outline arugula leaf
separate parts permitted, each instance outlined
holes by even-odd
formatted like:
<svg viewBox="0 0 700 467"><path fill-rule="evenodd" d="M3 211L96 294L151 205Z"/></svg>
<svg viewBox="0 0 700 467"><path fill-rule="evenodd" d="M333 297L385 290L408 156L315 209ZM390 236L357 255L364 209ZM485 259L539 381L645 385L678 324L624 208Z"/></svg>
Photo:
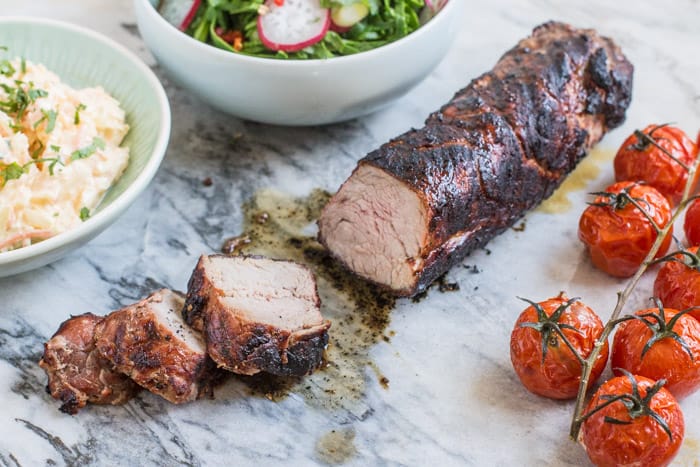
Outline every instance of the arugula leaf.
<svg viewBox="0 0 700 467"><path fill-rule="evenodd" d="M376 14L379 10L380 6L380 0L358 0L338 0L321 0L321 5L326 8L330 8L340 6L345 6L350 5L354 3L362 3L367 6L369 10L372 15Z"/></svg>

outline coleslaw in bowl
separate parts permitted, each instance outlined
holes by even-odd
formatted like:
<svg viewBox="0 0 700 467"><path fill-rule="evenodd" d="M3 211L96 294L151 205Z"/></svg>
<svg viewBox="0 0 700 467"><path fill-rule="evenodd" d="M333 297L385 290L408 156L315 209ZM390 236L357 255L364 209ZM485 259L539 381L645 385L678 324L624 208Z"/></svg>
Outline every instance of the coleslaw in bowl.
<svg viewBox="0 0 700 467"><path fill-rule="evenodd" d="M49 83L40 80L38 75L30 81L16 80L17 90L5 82L3 92L24 92L42 106L27 105L19 119L16 112L5 126L23 125L32 135L28 139L32 145L29 158L24 154L3 163L5 188L32 181L45 188L47 201L60 193L59 179L64 176L77 186L73 191L67 190L65 207L77 209L79 220L73 213L70 227L45 239L38 238L10 251L0 251L0 277L20 273L52 262L91 239L115 221L147 186L155 174L165 153L170 133L170 110L166 95L158 79L148 67L126 49L96 32L67 23L38 18L0 17L0 45L7 49L6 54L19 60L2 62L29 73L44 67L51 71L69 86L85 90L81 97L56 98L66 90L55 91L51 99L45 89ZM46 218L59 213L57 209L32 212L27 221L52 225L54 219ZM58 129L75 125L83 131L61 140ZM86 175L96 176L95 182L85 185L77 184ZM20 189L11 206L22 202ZM102 116L92 122L91 113ZM107 93L114 97L114 102L106 97ZM31 190L32 185L22 189Z"/></svg>

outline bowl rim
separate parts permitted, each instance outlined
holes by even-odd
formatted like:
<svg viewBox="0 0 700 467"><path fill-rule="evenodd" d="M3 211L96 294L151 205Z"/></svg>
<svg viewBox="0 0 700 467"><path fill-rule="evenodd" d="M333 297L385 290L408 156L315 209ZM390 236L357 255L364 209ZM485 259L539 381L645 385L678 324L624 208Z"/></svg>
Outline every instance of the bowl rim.
<svg viewBox="0 0 700 467"><path fill-rule="evenodd" d="M127 188L107 206L76 227L35 244L5 252L0 252L0 267L17 263L58 250L77 241L81 238L98 234L131 205L150 183L157 171L165 155L171 131L171 110L165 90L154 72L139 58L125 47L113 40L94 30L68 22L51 19L23 16L0 17L0 24L23 24L42 25L62 29L98 42L103 46L113 49L133 65L141 74L155 94L161 116L156 142L146 163L141 171Z"/></svg>
<svg viewBox="0 0 700 467"><path fill-rule="evenodd" d="M268 64L273 63L277 66L292 68L298 67L303 68L316 66L320 63L346 63L364 59L371 56L385 53L395 48L400 47L406 42L416 40L439 26L449 14L454 14L464 0L450 0L435 15L432 19L411 33L397 40L370 50L353 54L328 58L300 59L279 59L267 57L258 57L230 52L197 40L181 31L162 17L157 11L150 0L134 0L135 5L140 4L147 15L153 18L155 22L169 29L171 33L176 33L172 37L184 38L186 42L203 53L208 54L213 58L226 60L233 57L233 61L239 60L243 63L262 64Z"/></svg>

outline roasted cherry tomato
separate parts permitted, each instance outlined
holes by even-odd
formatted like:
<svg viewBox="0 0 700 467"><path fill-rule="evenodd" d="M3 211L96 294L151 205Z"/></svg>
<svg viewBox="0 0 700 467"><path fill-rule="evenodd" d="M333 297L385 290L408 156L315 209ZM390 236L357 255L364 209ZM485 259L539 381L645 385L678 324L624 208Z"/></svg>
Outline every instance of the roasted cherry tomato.
<svg viewBox="0 0 700 467"><path fill-rule="evenodd" d="M698 254L698 246L683 249L675 255L660 268L654 283L654 295L660 299L664 306L679 310L700 306L700 258ZM688 313L700 321L700 309L689 311Z"/></svg>
<svg viewBox="0 0 700 467"><path fill-rule="evenodd" d="M681 129L667 125L650 125L641 131L637 130L625 140L616 155L614 162L615 176L617 181L643 181L659 190L673 205L677 204L681 199L688 176L688 170L696 156L695 144ZM695 182L697 184L697 176Z"/></svg>
<svg viewBox="0 0 700 467"><path fill-rule="evenodd" d="M598 467L636 466L653 467L667 466L676 455L683 441L685 425L683 415L678 402L670 392L663 387L663 381L656 382L643 376L634 376L628 373L623 376L614 377L603 384L596 392L589 403L585 413L581 431L581 441L591 461Z"/></svg>
<svg viewBox="0 0 700 467"><path fill-rule="evenodd" d="M632 182L620 182L612 185L598 195L582 214L579 224L579 238L586 245L595 266L613 276L620 277L630 277L635 273L650 250L657 236L657 232L650 220L652 218L659 228L663 228L671 219L671 208L667 199L653 187ZM661 257L667 250L671 240L671 232L668 233L656 257Z"/></svg>
<svg viewBox="0 0 700 467"><path fill-rule="evenodd" d="M531 304L522 312L516 322L510 339L511 360L516 373L525 387L535 394L556 399L567 399L575 397L578 390L582 368L581 360L589 356L596 340L602 334L603 324L595 312L577 299L568 299L563 293L556 297L537 303L524 300ZM597 380L607 363L609 348L606 342L595 363L590 380L591 384Z"/></svg>
<svg viewBox="0 0 700 467"><path fill-rule="evenodd" d="M688 314L671 308L665 308L657 301L658 307L636 312L634 319L621 323L615 334L612 350L611 366L616 375L620 375L620 369L655 380L666 379L666 388L680 399L690 394L700 388L700 322Z"/></svg>
<svg viewBox="0 0 700 467"><path fill-rule="evenodd" d="M690 203L685 213L684 226L684 230L687 242L691 245L700 245L700 198Z"/></svg>

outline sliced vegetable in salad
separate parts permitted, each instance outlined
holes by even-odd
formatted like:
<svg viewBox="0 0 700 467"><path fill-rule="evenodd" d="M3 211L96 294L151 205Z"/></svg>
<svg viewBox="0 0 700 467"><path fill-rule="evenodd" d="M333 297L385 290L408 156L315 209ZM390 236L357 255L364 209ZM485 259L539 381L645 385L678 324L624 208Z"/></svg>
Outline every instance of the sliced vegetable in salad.
<svg viewBox="0 0 700 467"><path fill-rule="evenodd" d="M353 54L373 49L397 40L413 32L430 19L446 4L448 0L159 0L158 11L163 17L176 27L200 41L231 52L260 57L284 59L320 59Z"/></svg>

